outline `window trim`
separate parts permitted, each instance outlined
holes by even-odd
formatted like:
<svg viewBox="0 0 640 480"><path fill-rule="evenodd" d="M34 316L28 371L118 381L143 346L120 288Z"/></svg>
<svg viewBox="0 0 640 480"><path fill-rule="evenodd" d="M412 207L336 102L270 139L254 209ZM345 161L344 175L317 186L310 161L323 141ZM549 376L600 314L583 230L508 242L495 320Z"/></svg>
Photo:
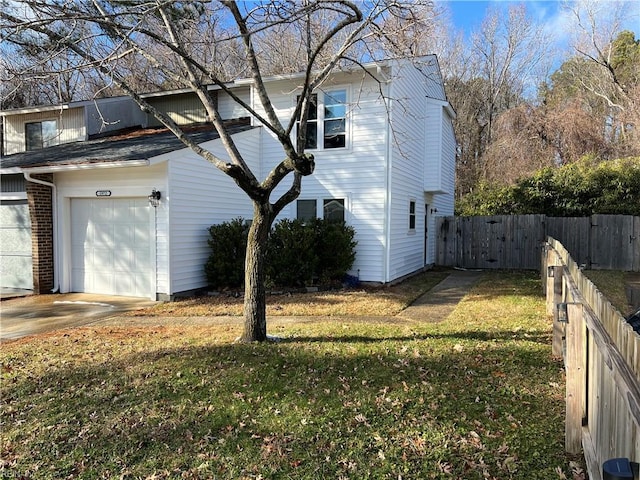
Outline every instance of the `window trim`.
<svg viewBox="0 0 640 480"><path fill-rule="evenodd" d="M316 152L321 151L336 151L347 150L351 148L351 140L352 136L351 131L350 105L351 89L349 85L336 85L329 88L320 89L312 94L317 96L317 111L316 118L312 120L316 125L316 148L305 147L305 150ZM345 115L344 117L345 125L344 129L345 143L344 147L325 147L325 122L332 119L325 118L325 99L332 93L330 92L344 91L346 99L344 104L345 108ZM296 126L293 132L295 142L297 135L299 122L296 119ZM295 109L295 103L300 95L296 95L293 99ZM334 106L339 104L330 104Z"/></svg>
<svg viewBox="0 0 640 480"><path fill-rule="evenodd" d="M408 232L412 234L416 232L417 222L417 204L416 199L410 197L408 208Z"/></svg>

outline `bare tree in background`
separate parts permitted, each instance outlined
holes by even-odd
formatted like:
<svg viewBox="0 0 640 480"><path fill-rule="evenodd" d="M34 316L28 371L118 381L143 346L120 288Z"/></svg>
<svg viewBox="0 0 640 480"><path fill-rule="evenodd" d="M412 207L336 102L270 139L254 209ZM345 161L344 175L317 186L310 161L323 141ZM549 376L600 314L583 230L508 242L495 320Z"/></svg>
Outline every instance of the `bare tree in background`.
<svg viewBox="0 0 640 480"><path fill-rule="evenodd" d="M441 41L440 46L445 48L442 62L447 95L457 114L455 127L459 148L458 154L456 191L458 198L472 190L480 180L500 174L490 170L501 167L502 162L487 162L487 151L496 134L496 120L500 114L524 103L527 98L536 93L526 89L546 75L548 67L546 61L548 54L549 38L540 25L536 25L527 15L524 5L509 6L506 14L496 9L489 9L480 27L473 35L471 47L466 47L460 34L450 37L448 41Z"/></svg>
<svg viewBox="0 0 640 480"><path fill-rule="evenodd" d="M312 92L364 42L372 42L364 49L372 60L380 50L375 47L377 41L391 34L385 24L392 15L411 19L407 7L393 1L352 2L348 0L291 2L274 0L242 3L228 0L197 1L152 0L136 2L109 0L79 0L72 2L54 2L43 0L4 0L0 6L0 32L5 55L15 48L31 48L40 55L48 54L51 61L66 56L78 60L72 71L92 72L104 78L108 84L131 96L143 110L152 114L187 146L232 178L253 202L254 213L249 235L245 266L245 324L242 341L262 341L266 339L266 319L264 277L264 261L267 238L273 221L281 210L300 194L302 177L314 173L314 157L304 151L307 118ZM194 142L178 125L139 96L139 86L134 81L140 74L152 76L154 83L189 89L197 94L217 130L231 160L223 160ZM234 143L207 88L209 84L217 85L275 136L282 146L283 160L260 181L250 169ZM267 57L287 38L296 39L303 47L293 52L284 68L303 72L302 89L293 113L286 123L281 123L270 100L262 74L276 61ZM261 111L256 110L235 95L226 82L239 76L252 79ZM287 192L272 200L271 194L287 177L290 182ZM293 136L298 120L297 139Z"/></svg>
<svg viewBox="0 0 640 480"><path fill-rule="evenodd" d="M622 27L624 21L629 19L629 12L624 2L600 2L593 0L582 0L572 3L565 3L565 7L571 15L574 24L572 42L572 47L576 53L573 62L565 62L565 76L571 77L573 86L582 92L585 100L592 99L592 103L598 103L599 112L605 123L602 127L608 132L608 140L612 147L621 147L620 154L638 153L640 149L640 137L638 130L640 115L637 98L640 84L640 40L636 40L633 32L624 31Z"/></svg>

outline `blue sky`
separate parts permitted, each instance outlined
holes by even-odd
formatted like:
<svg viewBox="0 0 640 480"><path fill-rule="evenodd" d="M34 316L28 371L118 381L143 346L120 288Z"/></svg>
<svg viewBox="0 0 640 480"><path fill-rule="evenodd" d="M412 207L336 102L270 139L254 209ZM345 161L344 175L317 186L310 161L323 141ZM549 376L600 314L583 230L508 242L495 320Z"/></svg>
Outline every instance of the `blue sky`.
<svg viewBox="0 0 640 480"><path fill-rule="evenodd" d="M559 34L568 34L565 27L567 16L566 11L562 9L562 2L549 0L526 0L522 1L504 0L437 0L438 3L445 5L449 8L454 25L468 35L472 29L479 27L489 7L502 8L506 9L509 5L518 4L525 4L528 12L534 20L545 23L550 30L554 30ZM628 13L624 27L636 32L636 38L640 37L640 1L636 0L625 1L621 0L599 0L600 3L625 3Z"/></svg>

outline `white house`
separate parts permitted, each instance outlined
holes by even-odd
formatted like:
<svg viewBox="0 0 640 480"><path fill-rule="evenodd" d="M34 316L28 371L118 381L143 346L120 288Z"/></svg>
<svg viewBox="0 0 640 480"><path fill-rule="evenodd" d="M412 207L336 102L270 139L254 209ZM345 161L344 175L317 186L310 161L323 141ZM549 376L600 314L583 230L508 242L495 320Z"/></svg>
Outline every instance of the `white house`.
<svg viewBox="0 0 640 480"><path fill-rule="evenodd" d="M51 107L36 107L0 112L4 119L3 152L0 162L3 189L0 194L3 242L0 247L1 286L31 288L36 291L89 292L165 299L205 287L204 264L210 252L207 243L209 226L241 216L250 219L253 210L247 197L232 180L161 129L128 98L120 97ZM388 283L435 263L434 216L453 214L455 154L456 148L452 122L454 114L446 98L436 56L429 56L416 60L393 60L365 65L367 70L357 69L336 72L315 93L317 109L308 126L307 150L316 156L315 174L304 178L301 196L280 214L286 218L334 215L354 227L358 244L352 274L367 282ZM234 124L234 140L259 179L283 158L283 151L269 130L263 128L224 93L213 88L221 113ZM145 95L147 99L182 125L195 124L190 134L199 143L225 159L226 154L195 95L185 90ZM266 85L278 115L287 123L293 111L302 76L292 75L269 78ZM259 111L250 79L233 82L231 88ZM152 191L160 193L155 206L151 206ZM24 244L31 237L31 248Z"/></svg>

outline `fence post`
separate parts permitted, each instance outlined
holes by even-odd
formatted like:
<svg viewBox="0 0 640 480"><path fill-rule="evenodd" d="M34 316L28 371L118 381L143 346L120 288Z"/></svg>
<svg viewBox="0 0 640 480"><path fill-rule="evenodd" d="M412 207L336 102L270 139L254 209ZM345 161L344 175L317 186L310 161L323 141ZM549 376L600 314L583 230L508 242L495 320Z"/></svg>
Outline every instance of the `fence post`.
<svg viewBox="0 0 640 480"><path fill-rule="evenodd" d="M566 412L565 435L565 448L568 453L579 454L582 448L582 432L583 422L586 417L585 404L586 370L585 361L586 355L585 348L586 342L584 313L582 303L568 303L567 308L566 347Z"/></svg>
<svg viewBox="0 0 640 480"><path fill-rule="evenodd" d="M546 242L543 242L542 246L541 255L541 272L540 270L543 295L547 296L547 268L548 250L550 249L550 245Z"/></svg>
<svg viewBox="0 0 640 480"><path fill-rule="evenodd" d="M563 266L558 265L553 267L553 290L548 294L553 300L553 324L552 329L553 333L552 340L552 354L558 356L563 356L563 341L565 337L566 323L560 321L558 305L563 301L563 286L564 272L565 270Z"/></svg>
<svg viewBox="0 0 640 480"><path fill-rule="evenodd" d="M546 293L547 291L546 299L547 315L550 317L554 315L554 309L555 311L553 292L555 277L555 269L559 262L557 252L552 248L547 249L546 273L545 271L546 279Z"/></svg>

